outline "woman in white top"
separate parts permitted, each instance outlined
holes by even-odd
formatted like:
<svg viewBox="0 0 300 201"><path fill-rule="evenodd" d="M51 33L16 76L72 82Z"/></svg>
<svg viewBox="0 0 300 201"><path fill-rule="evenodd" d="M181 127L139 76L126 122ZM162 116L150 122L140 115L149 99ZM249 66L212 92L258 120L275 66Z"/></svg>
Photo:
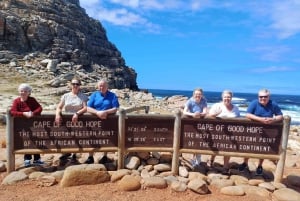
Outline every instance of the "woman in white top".
<svg viewBox="0 0 300 201"><path fill-rule="evenodd" d="M212 117L227 118L233 118L238 117L240 116L240 112L238 107L232 104L232 98L233 94L232 92L228 90L224 90L222 93L222 101L213 105L209 111L208 116ZM229 163L230 157L228 156L224 156L224 173L228 174L229 167ZM213 164L215 157L215 155L212 155L211 161L211 165Z"/></svg>
<svg viewBox="0 0 300 201"><path fill-rule="evenodd" d="M84 94L82 93L80 89L81 83L80 79L76 77L74 77L71 81L70 85L71 91L67 93L63 94L59 103L57 106L56 110L55 123L60 124L62 120L62 110L66 111L64 112L73 114L72 118L72 122L76 123L78 121L78 117L87 111L87 103L88 97ZM66 159L72 154L68 153L64 153L60 158L62 165ZM72 162L77 162L76 156L75 152L72 156Z"/></svg>

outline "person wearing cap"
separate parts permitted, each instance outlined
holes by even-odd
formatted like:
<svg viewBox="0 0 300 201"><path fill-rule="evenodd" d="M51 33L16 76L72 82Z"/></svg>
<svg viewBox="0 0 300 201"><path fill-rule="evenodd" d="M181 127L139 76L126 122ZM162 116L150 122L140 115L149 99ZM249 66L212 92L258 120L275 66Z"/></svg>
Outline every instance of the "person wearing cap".
<svg viewBox="0 0 300 201"><path fill-rule="evenodd" d="M12 105L10 111L11 115L15 117L20 117L31 118L35 116L40 115L42 111L42 107L39 103L35 98L30 96L32 91L32 87L30 85L26 83L21 83L18 88L19 96L13 100ZM32 155L30 154L25 154L24 157L24 166L27 167L31 166ZM33 164L36 165L41 165L44 163L41 160L40 154L34 154L33 160Z"/></svg>
<svg viewBox="0 0 300 201"><path fill-rule="evenodd" d="M56 110L55 121L57 125L60 125L62 121L62 113L63 109L66 114L72 114L72 122L75 123L77 122L80 115L84 114L87 110L87 102L88 98L85 94L81 92L80 85L81 87L81 81L78 77L74 77L69 84L71 91L62 95L60 101L57 106ZM60 164L63 165L71 155L70 153L64 153L60 158ZM73 153L71 160L72 164L77 162L77 158L75 153Z"/></svg>

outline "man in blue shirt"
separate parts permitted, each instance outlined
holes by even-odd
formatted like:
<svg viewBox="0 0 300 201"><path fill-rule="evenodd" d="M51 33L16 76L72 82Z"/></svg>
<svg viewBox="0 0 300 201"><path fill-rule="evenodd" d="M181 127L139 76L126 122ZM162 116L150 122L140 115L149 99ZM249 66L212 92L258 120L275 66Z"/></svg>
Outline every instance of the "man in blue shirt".
<svg viewBox="0 0 300 201"><path fill-rule="evenodd" d="M96 115L98 118L102 119L106 119L109 114L115 114L117 111L119 107L118 97L112 92L108 90L108 83L105 79L101 79L97 84L98 91L93 92L89 98L87 105L87 111L92 114ZM91 151L88 158L85 162L85 163L89 164L94 163L93 153ZM104 153L104 155L102 159L104 162L107 158L107 153Z"/></svg>
<svg viewBox="0 0 300 201"><path fill-rule="evenodd" d="M261 89L258 93L258 100L255 100L251 102L247 109L246 118L248 118L252 120L258 121L265 124L270 124L276 122L282 121L283 119L283 115L281 110L277 103L271 100L270 99L270 91L266 89ZM263 173L262 162L263 164L264 159L259 159L259 163L255 173L258 175L262 175ZM243 171L248 168L248 158L245 158L243 163L240 166L238 170Z"/></svg>

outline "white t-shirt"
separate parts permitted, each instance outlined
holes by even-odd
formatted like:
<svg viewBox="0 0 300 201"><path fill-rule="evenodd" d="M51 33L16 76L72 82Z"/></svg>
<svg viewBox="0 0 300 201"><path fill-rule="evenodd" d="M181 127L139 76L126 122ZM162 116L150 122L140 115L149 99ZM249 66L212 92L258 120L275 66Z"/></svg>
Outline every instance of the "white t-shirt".
<svg viewBox="0 0 300 201"><path fill-rule="evenodd" d="M217 117L229 117L227 118L239 117L240 115L240 113L238 107L234 105L233 106L232 110L228 110L226 106L221 102L220 103L216 103L213 105L212 106L210 110L209 109L209 114L218 114Z"/></svg>
<svg viewBox="0 0 300 201"><path fill-rule="evenodd" d="M87 102L88 98L86 95L80 92L76 95L71 92L64 94L61 98L62 103L63 101L65 112L71 113L75 113L76 112L82 108L83 108L83 103L86 102Z"/></svg>

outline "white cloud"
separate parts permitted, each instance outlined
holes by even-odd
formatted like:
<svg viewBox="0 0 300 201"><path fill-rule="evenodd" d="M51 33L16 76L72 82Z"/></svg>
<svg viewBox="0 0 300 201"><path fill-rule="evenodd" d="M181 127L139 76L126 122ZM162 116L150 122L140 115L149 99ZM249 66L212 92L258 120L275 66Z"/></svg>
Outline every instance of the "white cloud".
<svg viewBox="0 0 300 201"><path fill-rule="evenodd" d="M142 18L142 17L127 10L123 8L121 9L117 9L111 10L103 9L99 10L98 14L97 15L102 21L106 21L111 23L115 25L128 26L130 26L134 24L143 24L147 21L146 20Z"/></svg>
<svg viewBox="0 0 300 201"><path fill-rule="evenodd" d="M281 66L269 66L271 67L257 68L251 69L251 72L256 73L264 73L277 72L281 72L294 71L295 69L289 67Z"/></svg>
<svg viewBox="0 0 300 201"><path fill-rule="evenodd" d="M292 0L288 0L290 1L279 1L273 4L273 8L271 11L271 17L273 21L271 25L271 28L278 30L278 37L284 39L297 34L300 32L300 1Z"/></svg>
<svg viewBox="0 0 300 201"><path fill-rule="evenodd" d="M262 46L254 48L253 48L249 51L255 52L259 54L261 59L267 61L280 61L284 55L290 51L290 48L286 46L280 45L282 46Z"/></svg>
<svg viewBox="0 0 300 201"><path fill-rule="evenodd" d="M117 26L123 26L144 28L141 26L154 27L166 26L168 24L167 13L187 13L192 12L199 15L202 10L213 8L222 12L228 12L245 14L246 18L241 18L236 20L234 25L247 22L244 26L252 26L249 28L261 32L255 34L267 37L275 36L282 40L300 33L300 0L287 0L283 1L273 0L266 2L258 0L249 1L229 0L225 1L211 0L132 0L80 0L80 5L85 8L87 12L90 16L98 19L101 21L105 21ZM152 16L154 12L156 19L159 14L167 16L165 17L163 22L154 22ZM226 25L228 23L232 23L234 21L225 19L222 25Z"/></svg>

